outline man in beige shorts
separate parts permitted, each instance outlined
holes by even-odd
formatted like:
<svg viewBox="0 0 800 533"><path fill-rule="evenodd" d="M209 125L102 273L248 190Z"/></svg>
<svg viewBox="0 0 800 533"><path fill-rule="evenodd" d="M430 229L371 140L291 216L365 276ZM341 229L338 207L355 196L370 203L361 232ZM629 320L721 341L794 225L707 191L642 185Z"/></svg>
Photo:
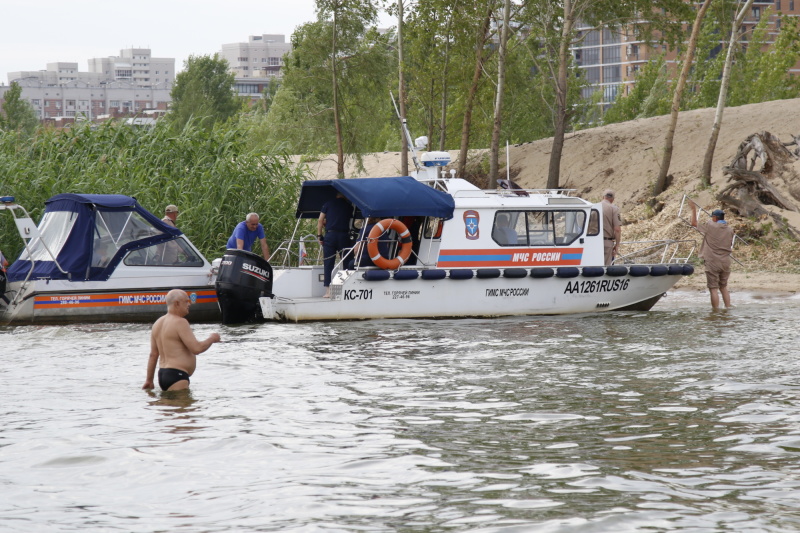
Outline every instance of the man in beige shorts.
<svg viewBox="0 0 800 533"><path fill-rule="evenodd" d="M151 331L151 349L148 362L146 379L142 389L154 389L154 378L157 361L159 364L159 384L164 391L171 391L189 388L189 378L196 370L196 355L204 352L210 348L213 343L220 342L220 335L213 333L203 341L198 341L185 317L189 312L191 301L186 292L179 289L173 289L166 296L168 313L156 321Z"/></svg>
<svg viewBox="0 0 800 533"><path fill-rule="evenodd" d="M726 213L718 208L711 213L711 220L702 224L698 224L696 204L691 201L692 217L691 224L699 230L704 236L699 255L704 261L708 288L710 292L711 305L713 309L719 309L719 294L721 294L726 309L731 307L729 292L727 286L730 273L731 257L734 232L724 219Z"/></svg>

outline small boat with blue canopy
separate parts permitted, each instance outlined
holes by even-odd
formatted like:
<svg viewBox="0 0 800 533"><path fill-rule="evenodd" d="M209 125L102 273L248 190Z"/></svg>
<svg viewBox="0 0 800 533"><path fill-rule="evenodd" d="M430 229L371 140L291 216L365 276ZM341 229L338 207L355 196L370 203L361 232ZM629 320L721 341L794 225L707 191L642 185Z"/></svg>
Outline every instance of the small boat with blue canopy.
<svg viewBox="0 0 800 533"><path fill-rule="evenodd" d="M22 252L8 269L6 285L0 305L0 322L5 323L52 323L106 321L149 321L165 313L165 295L172 288L184 289L193 301L192 320L216 320L220 316L214 284L215 276L211 265L181 231L164 223L128 195L60 194L47 200L44 214L37 227L25 209L8 196L1 199L0 209L11 212L24 245Z"/></svg>

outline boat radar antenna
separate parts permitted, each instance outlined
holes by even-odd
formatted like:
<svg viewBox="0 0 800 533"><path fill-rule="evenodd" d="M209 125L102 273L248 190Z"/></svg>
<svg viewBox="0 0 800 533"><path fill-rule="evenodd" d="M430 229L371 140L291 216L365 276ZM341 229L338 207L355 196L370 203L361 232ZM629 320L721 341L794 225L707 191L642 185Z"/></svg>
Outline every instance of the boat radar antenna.
<svg viewBox="0 0 800 533"><path fill-rule="evenodd" d="M412 142L411 136L407 126L407 119L401 116L397 104L393 95L392 91L389 91L398 119L401 121L402 129L408 146L411 151L413 163L417 172L421 172L421 167L418 160L415 147L415 143Z"/></svg>

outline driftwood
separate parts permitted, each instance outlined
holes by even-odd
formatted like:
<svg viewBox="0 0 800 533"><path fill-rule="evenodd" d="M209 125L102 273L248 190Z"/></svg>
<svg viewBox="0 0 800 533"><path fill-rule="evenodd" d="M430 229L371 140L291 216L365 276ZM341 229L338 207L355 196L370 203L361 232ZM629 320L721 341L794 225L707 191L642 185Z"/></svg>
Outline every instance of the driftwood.
<svg viewBox="0 0 800 533"><path fill-rule="evenodd" d="M793 143L783 143L767 131L750 136L740 144L739 148L730 165L722 168L729 183L717 196L717 200L730 208L740 216L762 218L770 217L778 228L786 231L797 241L800 237L797 230L786 223L780 214L769 211L765 206L772 205L789 211L798 212L799 208L769 181L785 180L783 173L784 166L791 161L796 160L800 151L800 146L793 152L786 147L800 142L800 137L792 136ZM760 161L759 170L755 170L756 164Z"/></svg>
<svg viewBox="0 0 800 533"><path fill-rule="evenodd" d="M800 135L794 136L796 135L789 135L792 137L793 141L789 143L783 143L783 147L795 146L794 150L790 150L791 153L797 157L800 157Z"/></svg>
<svg viewBox="0 0 800 533"><path fill-rule="evenodd" d="M761 166L758 171L762 173L770 173L774 168L776 163L784 163L799 156L785 147L796 143L800 136L793 138L793 142L785 144L768 132L757 133L753 134L740 144L739 148L730 165L731 168L742 169L753 171L757 160L761 160ZM747 157L752 151L752 159L748 166Z"/></svg>
<svg viewBox="0 0 800 533"><path fill-rule="evenodd" d="M737 168L728 167L724 167L723 172L732 183L719 192L718 199L724 196L730 196L730 193L738 189L739 196L744 197L751 197L763 204L773 205L791 211L797 212L798 208L788 200L773 186L768 181L761 173Z"/></svg>
<svg viewBox="0 0 800 533"><path fill-rule="evenodd" d="M800 235L797 230L790 225L786 224L783 218L780 214L769 211L757 200L750 196L741 196L737 197L720 193L717 197L717 199L743 216L751 216L760 219L768 217L772 219L778 229L784 230L796 241L800 240Z"/></svg>

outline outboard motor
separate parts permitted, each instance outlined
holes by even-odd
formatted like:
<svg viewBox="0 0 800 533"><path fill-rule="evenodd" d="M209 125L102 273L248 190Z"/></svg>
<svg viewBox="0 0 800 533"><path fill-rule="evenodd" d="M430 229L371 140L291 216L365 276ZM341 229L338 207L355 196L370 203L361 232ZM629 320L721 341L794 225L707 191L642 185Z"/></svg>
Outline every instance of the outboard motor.
<svg viewBox="0 0 800 533"><path fill-rule="evenodd" d="M259 297L272 297L272 268L268 261L249 251L234 249L228 249L222 259L219 269L215 286L222 317L222 324L237 324L263 320L259 302Z"/></svg>

